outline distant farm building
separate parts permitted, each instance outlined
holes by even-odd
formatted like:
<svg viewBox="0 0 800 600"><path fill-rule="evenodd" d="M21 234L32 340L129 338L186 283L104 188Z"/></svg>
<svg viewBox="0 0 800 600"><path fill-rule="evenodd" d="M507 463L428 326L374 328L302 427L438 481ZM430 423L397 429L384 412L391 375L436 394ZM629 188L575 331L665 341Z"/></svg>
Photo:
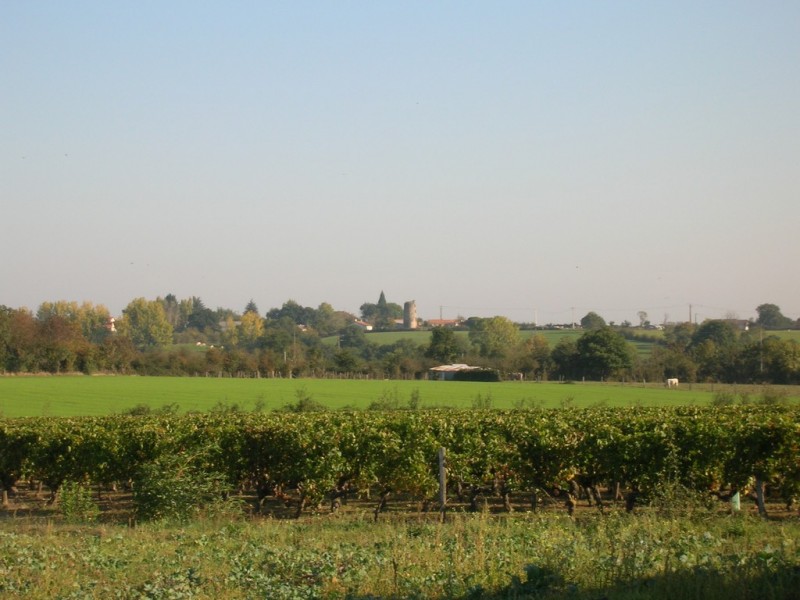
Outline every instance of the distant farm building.
<svg viewBox="0 0 800 600"><path fill-rule="evenodd" d="M431 319L427 321L428 326L433 327L449 327L454 328L463 326L463 320L459 319Z"/></svg>
<svg viewBox="0 0 800 600"><path fill-rule="evenodd" d="M494 369L463 364L450 364L431 368L429 371L429 379L443 381L475 381L492 382L500 380L499 373Z"/></svg>
<svg viewBox="0 0 800 600"><path fill-rule="evenodd" d="M360 327L364 330L367 331L372 331L374 327L370 324L364 321L360 320L355 320L355 324Z"/></svg>
<svg viewBox="0 0 800 600"><path fill-rule="evenodd" d="M735 329L742 331L749 331L750 323L748 320L736 319L724 319L725 322L729 324Z"/></svg>

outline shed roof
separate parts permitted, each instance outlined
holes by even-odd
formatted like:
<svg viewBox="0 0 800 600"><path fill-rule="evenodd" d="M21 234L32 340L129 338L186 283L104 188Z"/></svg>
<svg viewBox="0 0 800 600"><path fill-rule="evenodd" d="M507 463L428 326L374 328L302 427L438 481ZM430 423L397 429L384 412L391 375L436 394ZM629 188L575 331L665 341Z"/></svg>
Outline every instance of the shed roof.
<svg viewBox="0 0 800 600"><path fill-rule="evenodd" d="M472 366L465 364L451 364L449 365L443 365L431 368L430 371L445 372L451 372L466 371L482 369L483 367Z"/></svg>

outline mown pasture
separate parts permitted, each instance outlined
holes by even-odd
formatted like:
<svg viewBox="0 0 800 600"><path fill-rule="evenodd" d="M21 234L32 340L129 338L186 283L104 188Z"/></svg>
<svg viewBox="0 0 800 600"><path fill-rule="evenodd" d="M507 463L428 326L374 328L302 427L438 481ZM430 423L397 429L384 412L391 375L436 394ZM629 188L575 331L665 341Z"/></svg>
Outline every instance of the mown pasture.
<svg viewBox="0 0 800 600"><path fill-rule="evenodd" d="M766 391L777 392L795 401L800 400L800 388L709 384L685 384L676 390L665 389L662 384L623 383L449 382L419 380L248 379L207 377L65 376L0 376L0 416L11 417L34 416L98 416L125 412L141 405L154 409L173 407L180 413L234 408L246 412L275 410L309 399L331 410L353 409L362 410L372 407L395 408L477 407L506 409L531 407L646 406L707 405L721 391L756 400Z"/></svg>

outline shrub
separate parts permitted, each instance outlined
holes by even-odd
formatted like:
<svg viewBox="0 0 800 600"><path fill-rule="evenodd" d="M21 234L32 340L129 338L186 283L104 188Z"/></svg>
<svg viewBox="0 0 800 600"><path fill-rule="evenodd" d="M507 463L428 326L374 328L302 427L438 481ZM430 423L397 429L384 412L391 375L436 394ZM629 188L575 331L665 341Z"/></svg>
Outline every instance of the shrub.
<svg viewBox="0 0 800 600"><path fill-rule="evenodd" d="M729 392L717 392L712 400L710 404L713 406L731 406L735 404L736 400L736 394Z"/></svg>
<svg viewBox="0 0 800 600"><path fill-rule="evenodd" d="M411 393L408 402L408 408L411 410L416 410L420 408L422 404L421 395L419 389L415 388Z"/></svg>
<svg viewBox="0 0 800 600"><path fill-rule="evenodd" d="M143 521L164 520L187 521L198 514L201 509L221 501L226 488L222 475L205 471L196 463L200 462L194 457L180 453L175 455L163 455L154 461L141 466L133 481L133 500L137 519Z"/></svg>
<svg viewBox="0 0 800 600"><path fill-rule="evenodd" d="M787 391L782 389L766 388L765 389L762 394L760 404L765 405L783 405L788 404L788 399L789 395Z"/></svg>
<svg viewBox="0 0 800 600"><path fill-rule="evenodd" d="M281 410L284 412L302 413L309 412L320 412L328 410L324 405L313 399L313 396L303 388L300 389L296 390L295 395L298 400L294 403L285 404Z"/></svg>
<svg viewBox="0 0 800 600"><path fill-rule="evenodd" d="M382 411L393 410L398 410L400 407L400 398L396 388L393 390L384 390L376 401L373 402L369 405L368 410Z"/></svg>
<svg viewBox="0 0 800 600"><path fill-rule="evenodd" d="M487 393L485 397L480 393L475 396L472 402L472 409L490 409L493 403L493 399L491 393Z"/></svg>
<svg viewBox="0 0 800 600"><path fill-rule="evenodd" d="M714 508L715 500L711 495L702 491L689 488L676 481L665 481L652 492L649 505L660 515L667 518L696 517L708 516Z"/></svg>
<svg viewBox="0 0 800 600"><path fill-rule="evenodd" d="M91 489L87 486L76 482L68 481L62 485L59 493L60 501L60 510L64 517L66 522L74 524L92 522L98 518L100 511L99 507L92 498Z"/></svg>

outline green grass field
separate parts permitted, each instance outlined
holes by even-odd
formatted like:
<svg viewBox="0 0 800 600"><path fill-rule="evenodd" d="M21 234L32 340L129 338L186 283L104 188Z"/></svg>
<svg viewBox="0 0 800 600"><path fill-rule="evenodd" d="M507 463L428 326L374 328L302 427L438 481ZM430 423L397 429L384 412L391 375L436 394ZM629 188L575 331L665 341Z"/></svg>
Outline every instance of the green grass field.
<svg viewBox="0 0 800 600"><path fill-rule="evenodd" d="M379 345L390 345L402 340L409 340L421 347L430 343L431 331L426 331L401 331L371 332L366 334L366 340ZM526 340L535 335L543 336L547 341L551 349L556 346L561 339L570 338L577 340L586 331L579 329L562 329L560 330L523 330L519 332L520 340ZM653 341L633 341L629 342L635 349L638 355L644 357L649 356L656 341L663 337L663 331L646 331L641 334L648 337ZM468 343L468 331L456 331L456 336ZM337 344L338 336L325 338L325 343L332 345Z"/></svg>
<svg viewBox="0 0 800 600"><path fill-rule="evenodd" d="M300 396L309 397L331 409L366 409L374 402L382 401L406 408L413 395L419 397L419 408L451 407L468 408L478 404L500 409L540 406L547 408L597 406L620 406L701 405L709 403L717 392L748 393L753 400L764 391L760 386L685 385L677 390L669 390L658 384L629 384L501 382L496 383L379 380L270 379L109 376L0 376L0 417L104 415L123 412L139 405L146 405L154 409L176 404L179 412L202 411L235 406L244 411L279 409L298 400ZM800 388L785 388L785 393L796 401L800 398Z"/></svg>
<svg viewBox="0 0 800 600"><path fill-rule="evenodd" d="M405 339L410 340L419 345L426 345L430 343L431 330L422 330L420 331L400 331L370 332L366 334L367 340L380 345L389 345ZM577 339L584 331L577 329L573 330L569 329L561 330L524 330L519 332L520 338L524 340L536 335L541 335L546 339L551 347L557 344L559 340L566 337ZM455 331L457 337L468 340L468 331ZM339 336L333 336L325 339L326 343L335 344Z"/></svg>

